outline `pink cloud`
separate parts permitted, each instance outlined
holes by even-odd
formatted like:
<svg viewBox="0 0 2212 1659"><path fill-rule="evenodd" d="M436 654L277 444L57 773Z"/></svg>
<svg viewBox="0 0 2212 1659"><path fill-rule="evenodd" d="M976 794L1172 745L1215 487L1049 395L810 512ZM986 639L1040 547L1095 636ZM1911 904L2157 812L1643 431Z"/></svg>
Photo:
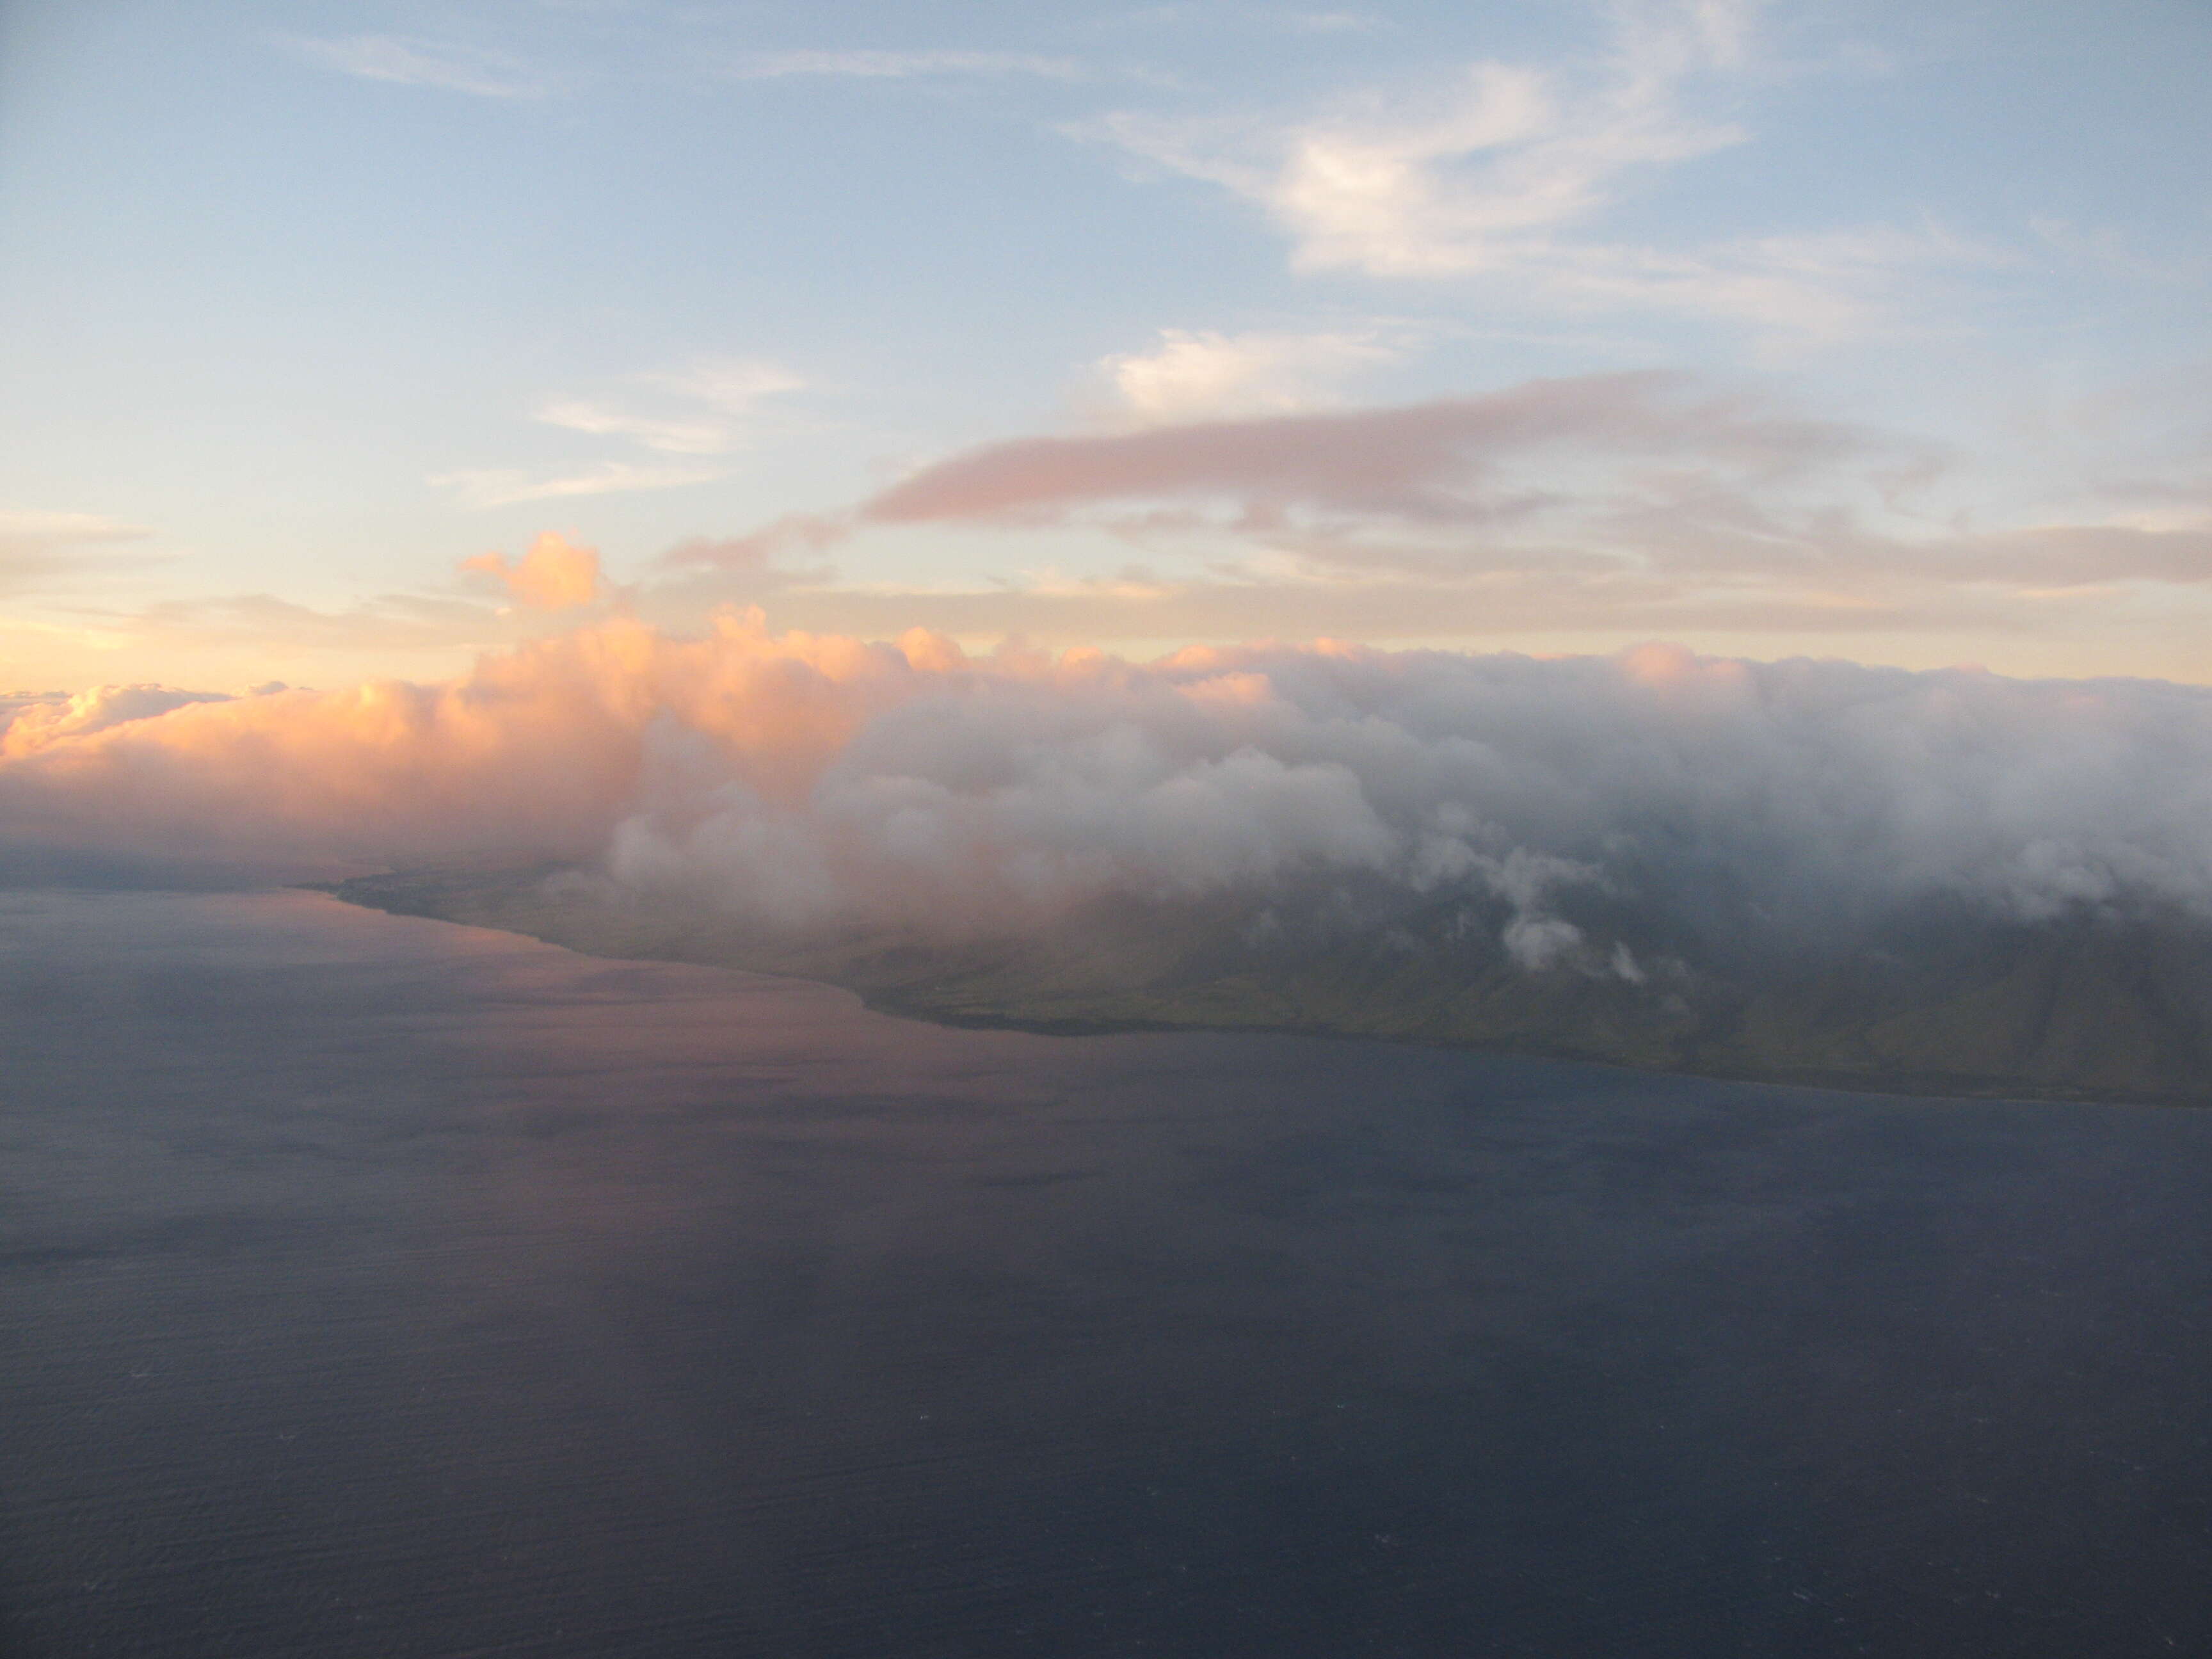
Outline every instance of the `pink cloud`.
<svg viewBox="0 0 2212 1659"><path fill-rule="evenodd" d="M1095 503L1168 497L1237 497L1259 508L1300 506L1434 520L1486 516L1479 489L1492 462L1538 451L1692 458L1765 474L1867 447L1868 437L1841 424L1801 418L1740 394L1692 394L1688 377L1660 371L1533 381L1488 396L1358 411L1200 422L1099 436L1024 439L984 447L930 466L866 501L860 516L883 523L1052 516Z"/></svg>
<svg viewBox="0 0 2212 1659"><path fill-rule="evenodd" d="M597 550L573 545L554 532L541 533L524 556L513 562L496 551L464 560L459 568L465 572L485 574L501 583L517 602L533 610L562 610L587 605L596 597L600 579Z"/></svg>

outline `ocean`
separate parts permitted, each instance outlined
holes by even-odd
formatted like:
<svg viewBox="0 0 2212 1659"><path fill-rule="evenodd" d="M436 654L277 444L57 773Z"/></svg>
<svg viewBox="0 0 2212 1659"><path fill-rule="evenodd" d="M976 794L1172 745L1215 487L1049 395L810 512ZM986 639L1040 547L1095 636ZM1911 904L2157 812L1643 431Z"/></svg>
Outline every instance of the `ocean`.
<svg viewBox="0 0 2212 1659"><path fill-rule="evenodd" d="M874 1013L832 988L679 965L593 960L525 939L351 908L319 894L0 890L0 1648L10 1659L644 1656L975 1659L981 1656L2161 1656L2212 1650L2212 1115L2178 1109L1921 1100L1739 1085L1369 1042L1196 1034L1066 1037L935 1027Z"/></svg>

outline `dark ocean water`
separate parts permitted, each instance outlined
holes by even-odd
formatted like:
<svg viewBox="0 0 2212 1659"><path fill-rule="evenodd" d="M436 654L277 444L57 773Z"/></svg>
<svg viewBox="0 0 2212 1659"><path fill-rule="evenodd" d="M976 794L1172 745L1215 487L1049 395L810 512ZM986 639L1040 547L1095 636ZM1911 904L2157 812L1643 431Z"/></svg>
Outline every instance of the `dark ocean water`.
<svg viewBox="0 0 2212 1659"><path fill-rule="evenodd" d="M351 909L318 896L0 892L0 1647L9 1656L1105 1656L1343 1659L1349 1656L2161 1656L2212 1652L2212 1114L1927 1102L1705 1083L1359 1042L1196 1036L1071 1039L938 1029L870 1014L833 989L668 965L595 962L522 939Z"/></svg>

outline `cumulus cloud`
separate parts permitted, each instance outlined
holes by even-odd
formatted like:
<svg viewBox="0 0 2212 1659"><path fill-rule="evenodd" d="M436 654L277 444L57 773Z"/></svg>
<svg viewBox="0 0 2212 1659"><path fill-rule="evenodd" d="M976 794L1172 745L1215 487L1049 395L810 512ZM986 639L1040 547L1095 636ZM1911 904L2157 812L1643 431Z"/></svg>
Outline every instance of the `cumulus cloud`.
<svg viewBox="0 0 2212 1659"><path fill-rule="evenodd" d="M598 597L600 574L597 549L573 545L554 532L541 533L521 559L512 560L496 551L463 560L459 567L463 572L483 575L501 585L518 604L533 610L556 611L586 605Z"/></svg>
<svg viewBox="0 0 2212 1659"><path fill-rule="evenodd" d="M0 757L27 754L67 739L82 738L113 726L145 720L192 703L228 701L227 694L185 690L149 684L100 685L76 693L20 694L0 696Z"/></svg>
<svg viewBox="0 0 2212 1659"><path fill-rule="evenodd" d="M2021 921L2094 911L2161 909L2212 920L2212 691L2150 682L2017 682L1967 671L1916 674L1832 662L1741 663L1656 645L1609 659L1476 657L1326 645L1192 651L1140 666L1091 651L972 659L944 637L914 632L895 645L768 632L756 614L684 640L624 619L487 659L466 680L161 706L162 695L107 720L40 716L0 763L0 822L10 841L324 869L498 854L582 861L623 891L793 931L894 927L953 937L1021 932L1105 902L1241 907L1256 928L1296 915L1455 914L1531 971L1574 968L1639 983L1656 963L1727 951L1791 951L1937 899Z"/></svg>
<svg viewBox="0 0 2212 1659"><path fill-rule="evenodd" d="M84 735L41 729L0 770L0 831L8 840L159 856L267 860L272 867L302 870L504 851L586 858L604 853L617 825L636 809L647 747L689 732L769 798L788 799L871 709L910 674L904 658L847 641L768 636L737 620L706 640L670 640L635 622L619 621L486 658L468 678L439 686L380 680L336 694L294 690L234 702L198 702Z"/></svg>

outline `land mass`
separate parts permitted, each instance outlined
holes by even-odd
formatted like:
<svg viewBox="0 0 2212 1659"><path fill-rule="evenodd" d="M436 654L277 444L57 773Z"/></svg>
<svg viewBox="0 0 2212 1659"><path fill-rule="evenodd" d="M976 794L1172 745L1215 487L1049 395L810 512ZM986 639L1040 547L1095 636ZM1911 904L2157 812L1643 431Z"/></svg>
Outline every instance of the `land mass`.
<svg viewBox="0 0 2212 1659"><path fill-rule="evenodd" d="M1533 969L1448 907L1414 908L1352 927L1229 902L1115 903L1036 933L948 941L894 927L793 933L691 907L634 898L580 872L536 865L524 869L417 871L359 878L328 889L349 903L526 934L589 955L686 962L814 979L851 989L877 1008L943 1023L1066 1032L1187 1029L1293 1031L1407 1040L1719 1077L1908 1094L2212 1105L2212 929L2185 918L2086 915L2039 923L1999 920L1960 906L1926 905L1845 943L1698 960L1653 949L1617 955L1613 970L1587 954Z"/></svg>

